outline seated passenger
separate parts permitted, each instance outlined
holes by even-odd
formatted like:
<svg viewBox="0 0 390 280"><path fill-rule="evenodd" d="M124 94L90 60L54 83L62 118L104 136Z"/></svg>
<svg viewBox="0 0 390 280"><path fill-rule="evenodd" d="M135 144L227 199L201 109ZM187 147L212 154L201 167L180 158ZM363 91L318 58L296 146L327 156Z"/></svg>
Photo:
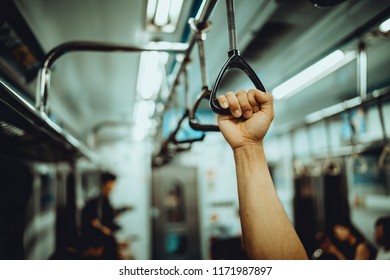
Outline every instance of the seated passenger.
<svg viewBox="0 0 390 280"><path fill-rule="evenodd" d="M390 216L386 217L383 217L378 219L375 224L375 240L376 242L379 246L378 251L376 257L377 260L390 260Z"/></svg>

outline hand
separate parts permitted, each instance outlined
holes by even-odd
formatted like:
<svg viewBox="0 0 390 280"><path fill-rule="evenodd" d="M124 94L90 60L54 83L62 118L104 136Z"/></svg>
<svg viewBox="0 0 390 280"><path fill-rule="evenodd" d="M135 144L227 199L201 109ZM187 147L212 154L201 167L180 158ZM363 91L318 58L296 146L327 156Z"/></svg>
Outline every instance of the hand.
<svg viewBox="0 0 390 280"><path fill-rule="evenodd" d="M257 144L261 143L267 132L274 117L273 102L273 98L271 94L262 92L256 89L252 89L247 92L243 90L239 90L236 94L229 92L224 95L218 96L217 98L221 107L225 109L229 108L232 114L227 116L223 115L218 115L218 124L221 132L226 140L233 149L244 146L248 144Z"/></svg>
<svg viewBox="0 0 390 280"><path fill-rule="evenodd" d="M107 236L112 236L112 232L111 229L101 223L99 219L95 218L91 220L91 223L93 227L99 230L104 234Z"/></svg>

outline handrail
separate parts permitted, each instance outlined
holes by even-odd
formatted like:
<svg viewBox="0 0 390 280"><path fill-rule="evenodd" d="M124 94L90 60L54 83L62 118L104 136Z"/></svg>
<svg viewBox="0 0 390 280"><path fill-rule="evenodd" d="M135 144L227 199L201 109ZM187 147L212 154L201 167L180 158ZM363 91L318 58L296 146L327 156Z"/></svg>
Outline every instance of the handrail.
<svg viewBox="0 0 390 280"><path fill-rule="evenodd" d="M202 85L202 89L200 94L197 97L189 113L189 124L192 129L199 131L220 131L218 125L206 125L199 123L196 117L196 113L200 105L202 100L206 100L209 101L211 95L211 91L209 88L208 83L206 63L205 57L204 42L206 35L207 30L211 27L209 23L201 27L198 22L194 19L190 19L190 24L191 28L195 31L197 35L198 53L200 65Z"/></svg>
<svg viewBox="0 0 390 280"><path fill-rule="evenodd" d="M386 99L390 98L390 86L382 88L373 91L368 94L366 99L364 101L359 97L355 97L330 106L311 113L302 121L291 124L285 125L278 128L274 128L273 135L278 136L290 131L296 130L305 126L317 123L326 119L334 117L339 115L349 110L357 108L361 106L367 106L371 104L375 104L379 99Z"/></svg>
<svg viewBox="0 0 390 280"><path fill-rule="evenodd" d="M239 69L245 73L255 86L258 90L259 89L264 92L266 91L262 83L259 78L255 72L250 66L240 55L240 53L237 47L236 36L235 16L234 5L234 0L226 0L226 5L228 28L229 40L229 44L228 59L222 68L219 73L212 89L209 101L210 108L217 114L227 115L231 115L230 109L226 108L222 108L217 100L217 91L226 73L231 69Z"/></svg>
<svg viewBox="0 0 390 280"><path fill-rule="evenodd" d="M219 0L203 0L200 8L195 18L195 20L200 28L204 28L208 23L209 18L211 15L218 1ZM177 63L173 71L172 71L174 78L171 85L175 85L179 83L180 74L184 69L185 65L184 61L188 59L191 55L192 50L195 44L197 38L197 34L192 33L190 38L188 41L188 47L185 52L183 61ZM170 103L172 96L173 98L174 87L172 87L166 104Z"/></svg>
<svg viewBox="0 0 390 280"><path fill-rule="evenodd" d="M168 48L162 44L152 47L140 47L124 45L111 44L99 42L75 41L64 43L52 49L46 56L44 62L39 72L38 82L36 96L36 107L41 113L48 114L49 109L48 106L48 99L51 76L51 68L58 59L67 53L72 52L79 52L83 51L94 52L114 52L118 53L129 52L134 52L153 51L173 53L182 53L186 52L189 46L186 44L171 44L172 47Z"/></svg>
<svg viewBox="0 0 390 280"><path fill-rule="evenodd" d="M179 120L176 127L171 133L162 146L167 145L170 143L177 144L191 143L201 141L205 138L205 134L203 132L201 137L197 138L182 140L177 140L176 136L179 131L184 120L189 117L190 113L190 109L188 107L190 101L189 96L188 73L186 65L190 62L189 61L188 59L186 62L185 60L185 65L183 75L184 75L185 95L185 102L186 106L185 111L181 118Z"/></svg>

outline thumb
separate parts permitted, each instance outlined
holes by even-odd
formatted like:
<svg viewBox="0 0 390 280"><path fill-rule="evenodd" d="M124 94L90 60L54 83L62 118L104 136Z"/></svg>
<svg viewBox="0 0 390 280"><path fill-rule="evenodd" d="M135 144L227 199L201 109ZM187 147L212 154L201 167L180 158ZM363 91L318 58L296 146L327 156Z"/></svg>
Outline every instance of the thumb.
<svg viewBox="0 0 390 280"><path fill-rule="evenodd" d="M261 90L256 90L254 96L256 100L260 105L260 111L262 112L272 121L274 117L274 111L273 100L273 96L270 94L265 92L259 91Z"/></svg>

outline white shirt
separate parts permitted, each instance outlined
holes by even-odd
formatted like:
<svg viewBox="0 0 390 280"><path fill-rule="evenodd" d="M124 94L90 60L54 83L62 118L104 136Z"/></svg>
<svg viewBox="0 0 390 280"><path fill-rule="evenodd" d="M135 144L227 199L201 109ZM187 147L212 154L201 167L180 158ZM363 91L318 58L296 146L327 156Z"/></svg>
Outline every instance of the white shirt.
<svg viewBox="0 0 390 280"><path fill-rule="evenodd" d="M379 260L390 260L390 250L386 251L385 250L383 247L380 247L377 252L376 259Z"/></svg>

